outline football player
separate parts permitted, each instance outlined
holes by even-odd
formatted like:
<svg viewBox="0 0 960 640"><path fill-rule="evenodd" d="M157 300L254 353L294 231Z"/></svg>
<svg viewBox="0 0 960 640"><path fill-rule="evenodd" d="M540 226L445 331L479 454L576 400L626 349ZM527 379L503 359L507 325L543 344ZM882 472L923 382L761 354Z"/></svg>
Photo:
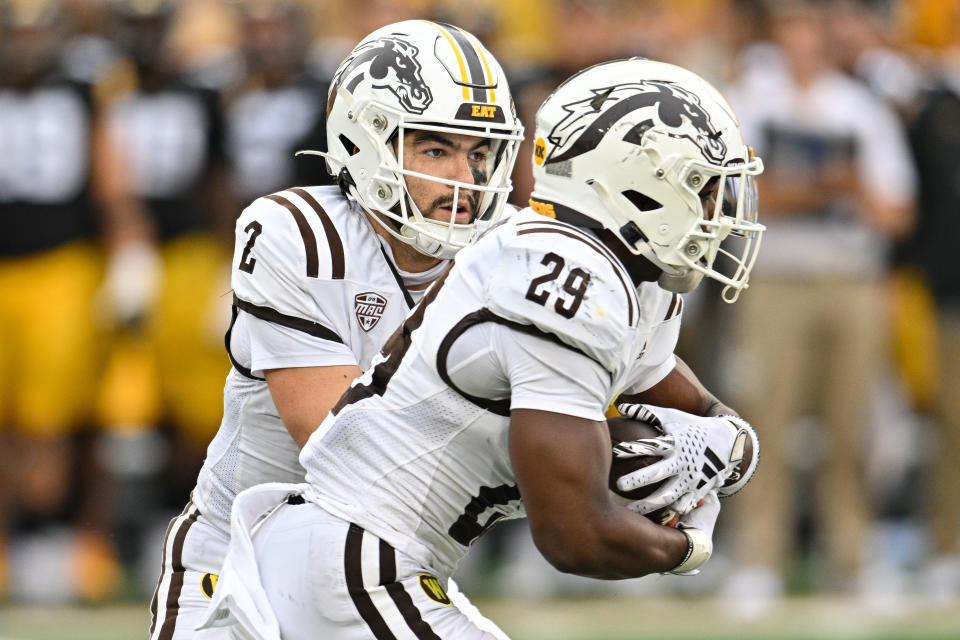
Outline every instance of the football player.
<svg viewBox="0 0 960 640"><path fill-rule="evenodd" d="M304 9L291 0L245 0L236 4L243 29L243 48L246 72L240 87L229 96L225 109L226 151L231 168L231 185L245 207L257 197L296 184L316 184L317 173L324 174L322 158L315 156L293 156L297 149L325 149L325 98L329 84L329 74L322 82L305 70L304 59L308 43L307 16Z"/></svg>
<svg viewBox="0 0 960 640"><path fill-rule="evenodd" d="M183 513L171 522L164 544L162 572L152 604L152 638L192 638L214 589L228 545L230 512L235 495L247 487L270 481L303 482L306 472L297 460L301 446L353 380L362 372L433 281L446 271L454 254L473 239L479 226L496 221L511 188L510 177L522 131L502 69L495 58L473 35L453 26L425 21L407 21L383 27L363 39L338 68L328 96L326 164L339 185L290 189L255 200L238 218L232 280L235 307L226 345L233 366L225 382L223 423L210 446L194 492Z"/></svg>
<svg viewBox="0 0 960 640"><path fill-rule="evenodd" d="M458 255L453 268L439 280L307 442L300 456L309 484L268 485L249 490L235 500L230 549L207 622L230 626L235 637L297 640L307 638L491 638L444 594L443 586L473 542L498 520L528 516L536 547L561 571L610 580L657 572L694 573L710 557L719 496L739 490L754 471L737 463L736 443L753 432L738 416L702 416L731 410L719 403L673 355L680 322L680 296L706 275L726 285L724 298L732 301L745 286L763 228L756 220L754 181L763 166L743 140L736 117L723 97L703 79L677 66L633 58L594 66L563 83L539 109L533 156L535 184L531 207L494 226ZM639 472L641 481L664 477L663 491L630 509L614 501L607 485L612 455L604 410L625 388L635 400L655 401L674 409L653 409L667 435L643 443L664 458ZM640 516L650 503L676 504L683 515L676 529ZM720 253L731 262L729 272L719 268Z"/></svg>
<svg viewBox="0 0 960 640"><path fill-rule="evenodd" d="M126 253L151 244L150 222L134 200L116 141L104 123L101 78L91 76L81 83L67 75L60 59L61 46L72 29L59 0L0 0L0 285L0 558L0 596L6 588L5 535L18 512L42 523L60 517L69 506L73 461L79 458L73 436L79 426L89 421L100 349L93 309L97 301L105 311L123 306L119 289L101 283L104 262L115 267ZM111 545L101 523L87 522L77 536L73 561L78 568L75 593L87 602L109 597L119 581L119 568Z"/></svg>

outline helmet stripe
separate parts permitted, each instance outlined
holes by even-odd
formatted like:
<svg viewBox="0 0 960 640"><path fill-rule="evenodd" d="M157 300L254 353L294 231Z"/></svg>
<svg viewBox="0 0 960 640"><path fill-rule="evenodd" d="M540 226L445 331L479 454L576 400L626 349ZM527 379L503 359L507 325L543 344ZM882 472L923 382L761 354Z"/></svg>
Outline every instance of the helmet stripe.
<svg viewBox="0 0 960 640"><path fill-rule="evenodd" d="M482 62L485 71L486 85L490 87L489 91L490 95L490 103L496 103L495 90L493 89L494 83L494 77L491 71L482 47L475 45L476 50Z"/></svg>
<svg viewBox="0 0 960 640"><path fill-rule="evenodd" d="M462 85L462 95L464 100L469 100L469 90L466 85L469 84L465 62L459 50L451 36L440 24L436 23L430 22L440 30L450 45L456 57L459 67Z"/></svg>
<svg viewBox="0 0 960 640"><path fill-rule="evenodd" d="M469 80L465 78L467 74L462 73L465 82L473 87L473 101L487 103L486 88L489 84L484 75L482 62L474 45L470 41L461 29L444 23L436 23L455 40L466 62L466 68L469 72ZM469 98L469 93L465 93L465 99ZM463 65L460 70L463 71Z"/></svg>

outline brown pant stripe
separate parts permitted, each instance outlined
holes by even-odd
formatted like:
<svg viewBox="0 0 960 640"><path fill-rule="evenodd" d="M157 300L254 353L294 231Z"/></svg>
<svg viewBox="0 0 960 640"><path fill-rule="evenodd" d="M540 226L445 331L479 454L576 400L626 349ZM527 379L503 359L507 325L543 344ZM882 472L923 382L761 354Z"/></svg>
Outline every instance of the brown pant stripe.
<svg viewBox="0 0 960 640"><path fill-rule="evenodd" d="M153 623L151 627L151 639L159 617L157 609L159 598L160 585L169 565L172 572L163 615L163 621L156 636L154 640L172 640L175 629L179 607L179 599L182 590L185 570L182 563L182 556L185 539L189 530L199 517L200 511L189 502L187 507L182 514L172 521L165 538L163 569L151 607L153 615ZM170 539L170 534L174 535L173 544L169 560L169 564L166 555L166 544Z"/></svg>
<svg viewBox="0 0 960 640"><path fill-rule="evenodd" d="M161 560L161 570L156 587L151 600L150 610L151 614L151 623L149 631L151 638L155 630L157 619L157 612L159 596L159 592L165 573L165 569L167 565L167 542L170 538L171 532L178 521L188 512L192 505L189 501L181 514L171 520L168 526L163 539L164 541Z"/></svg>

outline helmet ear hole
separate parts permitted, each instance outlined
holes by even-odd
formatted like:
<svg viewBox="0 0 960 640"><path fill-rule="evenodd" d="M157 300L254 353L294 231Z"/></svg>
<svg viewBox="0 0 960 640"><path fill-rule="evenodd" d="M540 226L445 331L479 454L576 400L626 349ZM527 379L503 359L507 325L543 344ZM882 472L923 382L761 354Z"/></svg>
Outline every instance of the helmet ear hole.
<svg viewBox="0 0 960 640"><path fill-rule="evenodd" d="M338 137L338 139L343 146L347 153L352 156L359 153L359 149L357 145L344 135L340 134Z"/></svg>
<svg viewBox="0 0 960 640"><path fill-rule="evenodd" d="M633 127L623 136L623 141L642 146L643 144L643 135L649 130L654 127L654 122L650 118Z"/></svg>
<svg viewBox="0 0 960 640"><path fill-rule="evenodd" d="M652 211L662 208L663 204L646 195L634 190L629 190L622 192L622 195L633 204L636 208L642 212Z"/></svg>

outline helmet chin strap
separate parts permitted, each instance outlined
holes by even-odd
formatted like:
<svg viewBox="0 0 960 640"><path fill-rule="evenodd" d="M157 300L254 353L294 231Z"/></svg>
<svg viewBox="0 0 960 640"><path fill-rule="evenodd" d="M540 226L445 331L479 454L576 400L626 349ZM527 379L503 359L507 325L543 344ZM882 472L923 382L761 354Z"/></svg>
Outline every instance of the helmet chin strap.
<svg viewBox="0 0 960 640"><path fill-rule="evenodd" d="M661 288L676 293L687 293L695 289L701 283L704 274L692 269L683 275L672 275L665 272L660 275L658 279L658 283Z"/></svg>
<svg viewBox="0 0 960 640"><path fill-rule="evenodd" d="M436 240L430 238L422 233L415 227L409 224L402 223L394 220L393 223L398 232L401 236L410 240L409 244L422 254L435 258L448 259L452 257L446 249ZM409 193L405 193L401 197L406 198L408 212L415 210L419 213L419 208ZM401 206L399 201L394 209L399 213ZM412 217L408 214L407 218L408 220Z"/></svg>
<svg viewBox="0 0 960 640"><path fill-rule="evenodd" d="M408 225L402 225L400 231L402 236L411 240L411 245L419 252L432 257L443 258L449 257L442 255L444 252L439 242L424 235L414 228Z"/></svg>

